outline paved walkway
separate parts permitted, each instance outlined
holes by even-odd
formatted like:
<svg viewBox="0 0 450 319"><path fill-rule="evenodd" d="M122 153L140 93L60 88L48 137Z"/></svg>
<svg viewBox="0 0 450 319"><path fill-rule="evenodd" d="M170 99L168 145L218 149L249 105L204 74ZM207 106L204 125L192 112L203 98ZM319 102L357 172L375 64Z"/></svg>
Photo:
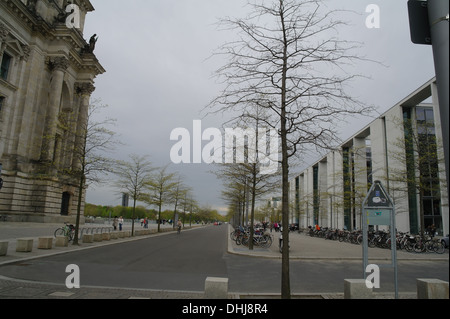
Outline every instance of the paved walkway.
<svg viewBox="0 0 450 319"><path fill-rule="evenodd" d="M322 238L310 237L306 233L290 232L290 259L317 260L358 260L362 261L362 246L344 242L326 240ZM270 258L281 258L281 254L279 250L279 242L280 232L273 231L271 234L273 238L273 245L269 248L263 248L255 247L252 252L246 247L237 245L234 241L229 238L228 241L229 253L241 255ZM428 253L413 253L397 250L397 260L422 260L449 261L449 253L448 248L444 254ZM378 248L369 248L369 261L391 260L391 250ZM229 234L232 230L231 226Z"/></svg>
<svg viewBox="0 0 450 319"><path fill-rule="evenodd" d="M70 290L62 285L16 280L0 276L0 299L134 299L202 299L204 294L197 292L167 291L89 287L84 286L80 289ZM127 238L117 239L88 244L80 242L81 246L54 247L50 250L37 249L37 238L52 236L54 230L60 226L55 224L5 223L0 223L0 242L4 241L8 242L7 256L0 256L0 265L23 262L34 259L52 255L69 253L78 250L89 249L106 245L113 245L121 242L139 240L153 236L164 236L170 232ZM290 233L290 258L295 259L309 259L318 260L322 259L343 260L361 260L362 252L361 246L316 238L312 238L303 234ZM256 248L252 252L246 247L238 246L228 237L228 252L232 254L268 258L282 258L278 248L279 233L273 232L273 245L268 249ZM402 251L398 251L398 260L449 260L448 249L445 254L441 255L429 253L419 254L407 253ZM15 251L17 238L25 238L33 238L34 246L31 253L19 253ZM390 250L374 248L369 251L369 256L377 260L390 260ZM334 295L327 298L342 298L342 295ZM83 227L100 227L104 225L87 225ZM171 225L163 225L163 229L170 229ZM153 229L158 226L150 224L148 228ZM130 230L132 226L126 225L124 230ZM135 224L136 229L142 229L139 224ZM250 299L255 296L243 296ZM406 298L414 298L414 296L406 296ZM239 296L230 296L234 299ZM380 296L390 298L393 296ZM314 296L320 298L325 296ZM228 234L232 231L229 229Z"/></svg>

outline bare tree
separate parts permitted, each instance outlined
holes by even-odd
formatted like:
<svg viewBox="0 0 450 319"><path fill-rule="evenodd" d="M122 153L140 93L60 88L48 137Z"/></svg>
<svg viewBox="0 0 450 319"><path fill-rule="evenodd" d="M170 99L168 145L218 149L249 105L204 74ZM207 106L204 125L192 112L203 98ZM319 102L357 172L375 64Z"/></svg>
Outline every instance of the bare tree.
<svg viewBox="0 0 450 319"><path fill-rule="evenodd" d="M267 110L266 126L277 129L281 143L282 185L282 224L287 225L289 221L289 160L306 145L313 145L317 147L327 147L337 140L336 124L350 114L362 114L369 109L346 93L346 85L359 77L353 74L347 74L343 69L344 64L351 63L360 58L352 51L358 48L358 44L337 38L338 29L346 24L335 17L339 11L330 11L318 0L254 0L249 3L253 11L244 19L227 18L220 22L225 27L238 33L239 39L220 46L218 54L225 55L229 62L217 70L218 78L225 83L224 91L209 104L217 112L230 112L251 113L246 110L256 105ZM282 278L281 286L282 298L287 299L291 297L289 270L289 228L283 227L284 244L282 256Z"/></svg>
<svg viewBox="0 0 450 319"><path fill-rule="evenodd" d="M151 179L146 183L146 187L149 193L143 196L143 200L150 205L154 205L158 207L158 232L160 232L161 214L162 206L172 203L173 199L173 191L177 184L176 179L175 181L176 173L167 173L167 165L166 167L160 168L157 173L153 175Z"/></svg>
<svg viewBox="0 0 450 319"><path fill-rule="evenodd" d="M112 172L113 164L113 160L106 155L112 151L119 142L115 139L115 132L107 128L114 125L115 119L106 118L99 121L95 120L98 112L107 106L100 104L100 101L93 101L83 115L85 120L78 124L74 137L73 167L66 172L78 179L78 198L76 224L75 234L73 244L78 245L78 239L81 212L84 189L90 184L100 183L107 174Z"/></svg>
<svg viewBox="0 0 450 319"><path fill-rule="evenodd" d="M172 190L171 199L172 199L172 203L174 206L173 228L175 229L176 225L175 221L177 220L178 212L177 210L178 206L183 206L185 203L187 195L191 190L190 188L186 186L182 183L181 176L178 176L178 178L174 187Z"/></svg>
<svg viewBox="0 0 450 319"><path fill-rule="evenodd" d="M130 156L130 161L118 161L115 169L115 173L119 179L115 182L115 186L122 192L130 196L133 200L132 223L132 233L134 236L134 225L136 206L136 202L142 200L146 184L151 180L151 174L154 169L151 162L148 160L148 156L139 156L134 154Z"/></svg>

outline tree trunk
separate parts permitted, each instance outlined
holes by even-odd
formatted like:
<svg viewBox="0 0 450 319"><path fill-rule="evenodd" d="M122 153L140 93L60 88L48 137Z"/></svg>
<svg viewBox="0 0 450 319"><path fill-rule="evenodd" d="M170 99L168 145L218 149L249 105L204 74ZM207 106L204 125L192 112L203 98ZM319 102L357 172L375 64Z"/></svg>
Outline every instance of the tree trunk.
<svg viewBox="0 0 450 319"><path fill-rule="evenodd" d="M78 188L78 193L77 214L76 219L75 232L73 241L73 245L79 245L79 239L80 219L81 211L82 197L85 180L85 178L84 174L81 174L80 181Z"/></svg>

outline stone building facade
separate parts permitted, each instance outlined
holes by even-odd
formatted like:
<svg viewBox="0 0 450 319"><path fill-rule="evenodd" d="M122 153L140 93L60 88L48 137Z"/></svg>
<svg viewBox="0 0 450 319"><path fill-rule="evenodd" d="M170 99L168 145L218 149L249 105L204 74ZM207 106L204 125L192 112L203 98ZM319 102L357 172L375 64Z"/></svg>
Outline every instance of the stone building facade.
<svg viewBox="0 0 450 319"><path fill-rule="evenodd" d="M297 223L303 228L317 224L321 226L342 229L362 229L362 204L373 181L380 180L395 203L396 225L399 231L416 234L434 223L440 235L449 234L449 215L448 196L442 143L449 143L442 140L442 133L436 79L432 78L379 117L340 145L295 176L290 183L290 199L291 203L290 222ZM416 136L416 142L406 136Z"/></svg>
<svg viewBox="0 0 450 319"><path fill-rule="evenodd" d="M95 89L93 80L105 71L83 35L86 14L94 10L90 0L0 0L0 62L1 66L0 83L0 176L4 181L3 187L0 191L0 215L7 216L8 221L39 222L74 222L77 210L79 178L74 174L79 166L79 159L75 151L82 141L77 134L85 124L91 95ZM79 10L79 28L70 27L65 23L72 12L65 12L68 4L75 4ZM85 191L81 194L84 200Z"/></svg>

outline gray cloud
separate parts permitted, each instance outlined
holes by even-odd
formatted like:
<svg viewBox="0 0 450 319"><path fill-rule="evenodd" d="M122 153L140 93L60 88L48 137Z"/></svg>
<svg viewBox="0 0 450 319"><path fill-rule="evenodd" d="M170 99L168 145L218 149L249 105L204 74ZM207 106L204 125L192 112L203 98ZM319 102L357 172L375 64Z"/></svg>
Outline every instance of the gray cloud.
<svg viewBox="0 0 450 319"><path fill-rule="evenodd" d="M96 10L87 16L85 31L85 39L95 33L99 35L95 54L108 72L96 79L96 91L93 95L109 105L107 115L118 120L117 131L127 146L121 147L116 153L117 158L126 159L130 153L149 154L156 166L164 166L170 162L170 150L174 143L169 138L171 130L182 126L192 131L192 121L202 117L201 110L217 94L220 87L210 76L223 61L219 59L207 59L219 45L232 38L233 34L218 31L214 24L218 18L228 16L243 16L245 12L244 0L132 0L128 1L110 0L91 0ZM412 44L410 40L407 1L377 0L346 0L342 1L327 1L330 8L338 7L360 13L350 15L353 24L340 34L344 38L364 42L365 46L361 54L383 63L388 67L366 64L354 66L354 70L371 77L371 80L357 82L350 89L353 95L368 103L378 105L380 114L388 109L416 88L434 76L434 69L431 47ZM224 207L220 197L221 185L214 175L208 173L211 167L204 165L172 165L172 169L180 172L185 178L185 183L194 188L197 201L215 207ZM107 205L118 205L120 201L113 190L104 185L89 189L87 197L88 202ZM365 25L366 14L365 10L368 4L377 4L381 10L381 28L368 30ZM353 120L351 125L342 125L342 137L350 135L369 123L371 118ZM208 117L203 120L203 127L220 127L222 119L215 117Z"/></svg>

